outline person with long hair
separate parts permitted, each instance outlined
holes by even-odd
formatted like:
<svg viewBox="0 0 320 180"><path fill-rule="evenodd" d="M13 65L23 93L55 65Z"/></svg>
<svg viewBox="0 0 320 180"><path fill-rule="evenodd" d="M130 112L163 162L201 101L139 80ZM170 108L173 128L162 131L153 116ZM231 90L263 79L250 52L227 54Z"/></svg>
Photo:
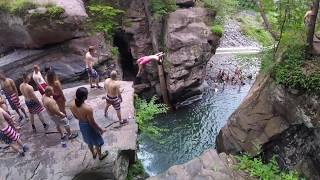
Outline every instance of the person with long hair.
<svg viewBox="0 0 320 180"><path fill-rule="evenodd" d="M75 118L79 120L79 123L80 131L83 137L84 142L87 144L92 154L94 160L97 156L98 154L99 160L103 160L108 154L108 150L102 153L101 148L104 143L104 141L101 135L105 132L106 132L106 129L99 126L95 120L94 118L93 109L90 105L86 104L85 102L88 97L88 91L85 87L81 87L77 89L76 94L76 98L72 104L71 107L71 111L73 114Z"/></svg>
<svg viewBox="0 0 320 180"><path fill-rule="evenodd" d="M46 89L47 84L42 75L40 71L40 69L39 65L34 65L34 66L33 70L34 69L32 77L37 86L37 88L41 95L45 94L44 93L45 87Z"/></svg>
<svg viewBox="0 0 320 180"><path fill-rule="evenodd" d="M61 83L60 82L54 70L53 71L52 69L48 71L46 76L49 87L50 85L53 89L53 99L55 100L59 107L60 111L66 114L66 110L65 106L66 102L66 99L63 92Z"/></svg>

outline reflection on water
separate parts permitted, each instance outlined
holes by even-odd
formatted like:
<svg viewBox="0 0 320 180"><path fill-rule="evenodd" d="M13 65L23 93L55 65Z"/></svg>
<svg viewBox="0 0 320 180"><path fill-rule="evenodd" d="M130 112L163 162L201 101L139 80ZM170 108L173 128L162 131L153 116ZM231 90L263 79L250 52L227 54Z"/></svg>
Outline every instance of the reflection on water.
<svg viewBox="0 0 320 180"><path fill-rule="evenodd" d="M143 136L140 137L139 145L140 149L138 153L138 157L142 162L147 172L151 175L156 175L166 170L173 165L184 163L199 155L207 149L210 148L215 147L215 139L219 131L229 117L240 104L241 102L247 94L251 86L250 84L247 84L238 91L238 87L232 86L226 86L224 91L215 92L212 90L208 90L204 95L203 100L187 108L156 118L155 121L158 127L168 129L168 131L163 133L163 136L161 142L153 140L147 137Z"/></svg>

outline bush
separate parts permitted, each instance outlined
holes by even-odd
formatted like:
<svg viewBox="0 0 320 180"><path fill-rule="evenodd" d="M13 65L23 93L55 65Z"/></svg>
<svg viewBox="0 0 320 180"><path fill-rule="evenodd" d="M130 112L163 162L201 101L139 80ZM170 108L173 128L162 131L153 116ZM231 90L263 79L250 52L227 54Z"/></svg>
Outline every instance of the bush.
<svg viewBox="0 0 320 180"><path fill-rule="evenodd" d="M117 58L119 55L119 51L118 47L112 47L111 49L111 53L113 58Z"/></svg>
<svg viewBox="0 0 320 180"><path fill-rule="evenodd" d="M57 6L50 6L48 7L47 8L47 15L51 18L52 18L56 19L61 17L61 15L66 11L62 8Z"/></svg>
<svg viewBox="0 0 320 180"><path fill-rule="evenodd" d="M278 164L275 159L276 158L272 158L272 159L269 163L265 164L262 162L261 158L252 158L248 155L243 155L239 156L235 156L238 161L238 163L235 168L239 170L245 171L247 173L251 176L262 180L276 180L280 179L287 180L297 180L299 179L299 175L296 171L282 172L280 170Z"/></svg>
<svg viewBox="0 0 320 180"><path fill-rule="evenodd" d="M211 32L216 35L220 37L224 36L223 35L223 31L224 33L223 27L220 25L213 25L211 28Z"/></svg>
<svg viewBox="0 0 320 180"><path fill-rule="evenodd" d="M261 71L265 73L267 73L271 71L275 63L273 53L273 49L266 49L268 50L263 50L261 54L262 54L261 61Z"/></svg>
<svg viewBox="0 0 320 180"><path fill-rule="evenodd" d="M35 9L37 5L29 0L1 0L0 3L0 10L2 11L16 15L23 15L28 12L27 11L31 9Z"/></svg>
<svg viewBox="0 0 320 180"><path fill-rule="evenodd" d="M120 24L119 17L124 11L114 8L110 6L97 4L92 4L88 6L88 10L90 17L90 21L96 31L105 33L107 37L111 37L116 29Z"/></svg>
<svg viewBox="0 0 320 180"><path fill-rule="evenodd" d="M216 15L216 21L219 21L215 23L222 24L223 24L224 20L225 19L229 17L236 9L237 5L237 1L235 0L202 0L205 8L209 10L212 13L210 14Z"/></svg>
<svg viewBox="0 0 320 180"><path fill-rule="evenodd" d="M320 93L320 72L316 71L308 74L304 73L303 69L305 64L304 59L305 59L305 55L304 51L305 47L304 45L290 45L287 49L282 56L282 61L278 64L275 65L272 75L278 85L279 84L295 89L302 90L312 93Z"/></svg>
<svg viewBox="0 0 320 180"><path fill-rule="evenodd" d="M156 101L156 96L152 97L150 101L148 103L147 101L136 96L135 99L136 119L137 124L140 131L151 137L158 137L163 130L155 126L153 122L152 121L156 115L160 114L165 113L167 112L168 108L165 104L157 104Z"/></svg>
<svg viewBox="0 0 320 180"><path fill-rule="evenodd" d="M239 6L245 9L257 10L257 8L255 2L252 0L237 0Z"/></svg>
<svg viewBox="0 0 320 180"><path fill-rule="evenodd" d="M151 0L150 3L150 9L152 14L156 16L160 16L160 17L165 15L176 10L176 1L174 0Z"/></svg>
<svg viewBox="0 0 320 180"><path fill-rule="evenodd" d="M129 166L128 174L126 178L126 180L132 180L137 176L145 176L145 174L146 174L143 166L140 160L137 160L135 163Z"/></svg>

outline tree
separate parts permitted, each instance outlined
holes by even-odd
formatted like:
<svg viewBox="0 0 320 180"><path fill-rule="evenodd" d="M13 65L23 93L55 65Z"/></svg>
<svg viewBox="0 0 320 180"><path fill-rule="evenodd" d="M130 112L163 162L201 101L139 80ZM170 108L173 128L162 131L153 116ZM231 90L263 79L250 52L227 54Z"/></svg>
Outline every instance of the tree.
<svg viewBox="0 0 320 180"><path fill-rule="evenodd" d="M319 4L320 0L314 0L313 4L312 13L310 19L310 23L308 25L307 43L306 50L306 54L310 54L313 48L313 40L315 31L315 27L318 13L319 9Z"/></svg>

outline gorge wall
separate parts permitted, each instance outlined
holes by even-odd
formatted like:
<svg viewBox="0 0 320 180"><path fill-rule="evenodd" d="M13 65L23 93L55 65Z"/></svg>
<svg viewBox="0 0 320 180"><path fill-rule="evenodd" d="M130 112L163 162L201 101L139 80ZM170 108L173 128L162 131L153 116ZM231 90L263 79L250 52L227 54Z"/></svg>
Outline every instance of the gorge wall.
<svg viewBox="0 0 320 180"><path fill-rule="evenodd" d="M287 169L296 169L309 179L320 179L320 155L318 152L320 145L319 133L320 127L320 111L319 96L310 94L299 90L291 89L278 85L267 75L261 74L250 91L249 94L236 111L232 114L227 123L221 130L216 140L217 148L218 152L223 152L235 154L242 152L246 152L254 156L261 153L265 160L271 159L275 155L278 162L281 167Z"/></svg>

